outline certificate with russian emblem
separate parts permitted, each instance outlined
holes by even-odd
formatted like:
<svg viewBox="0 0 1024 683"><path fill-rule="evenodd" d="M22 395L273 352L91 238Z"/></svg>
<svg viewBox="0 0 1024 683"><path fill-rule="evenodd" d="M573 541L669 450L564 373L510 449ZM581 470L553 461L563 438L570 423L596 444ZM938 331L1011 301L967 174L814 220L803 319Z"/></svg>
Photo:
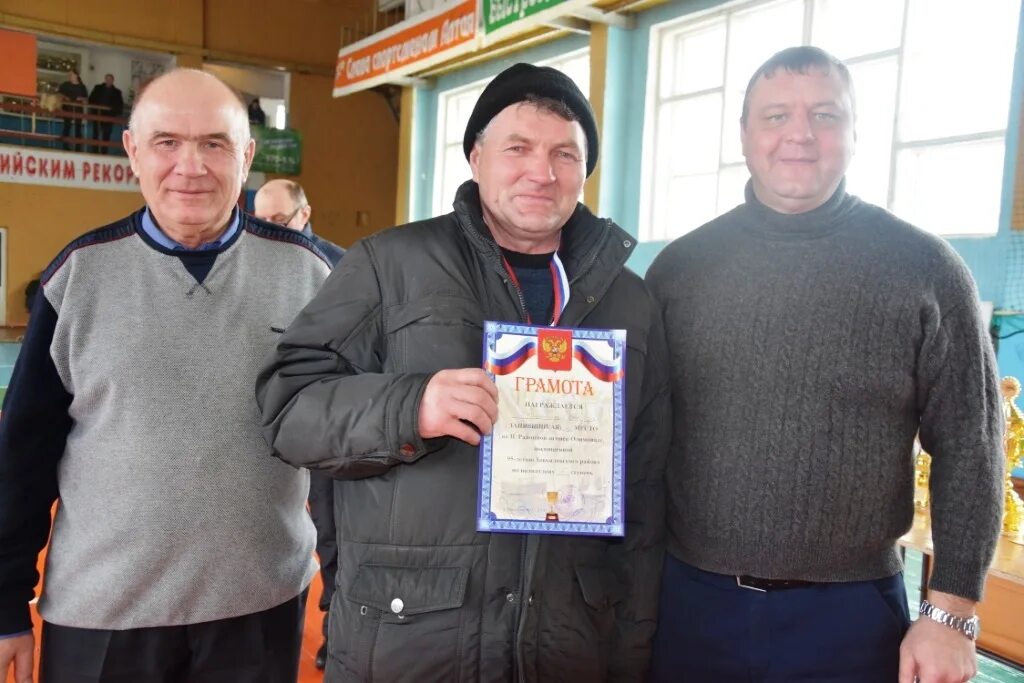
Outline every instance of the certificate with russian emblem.
<svg viewBox="0 0 1024 683"><path fill-rule="evenodd" d="M498 417L491 434L482 439L477 525L479 531L620 536L624 535L623 470L626 331L620 330L578 329L543 327L521 324L486 322L484 328L484 367L498 388Z"/></svg>

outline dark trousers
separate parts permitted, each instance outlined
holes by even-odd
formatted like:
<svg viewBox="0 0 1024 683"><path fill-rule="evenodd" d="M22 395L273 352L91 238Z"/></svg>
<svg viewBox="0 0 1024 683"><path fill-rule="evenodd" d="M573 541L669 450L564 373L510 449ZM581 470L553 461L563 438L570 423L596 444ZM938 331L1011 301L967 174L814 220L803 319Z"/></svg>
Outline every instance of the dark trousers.
<svg viewBox="0 0 1024 683"><path fill-rule="evenodd" d="M134 629L117 631L75 628L43 622L40 667L40 683L294 683L297 678L306 596L305 592L275 608L253 614L191 625Z"/></svg>
<svg viewBox="0 0 1024 683"><path fill-rule="evenodd" d="M95 120L92 124L92 139L97 140L110 141L112 132L113 124L110 122L97 122ZM111 153L111 148L107 146L96 146L96 152L102 154L107 154Z"/></svg>
<svg viewBox="0 0 1024 683"><path fill-rule="evenodd" d="M894 683L898 677L899 647L911 620L901 574L880 580L829 584L760 592L738 586L735 577L705 572L666 555L658 624L654 647L651 681L681 683L779 683L800 681L826 683Z"/></svg>
<svg viewBox="0 0 1024 683"><path fill-rule="evenodd" d="M323 635L326 640L330 605L334 595L338 565L337 534L334 513L334 479L320 472L311 470L309 497L310 513L317 532L316 551L320 561L323 590L319 604L320 610L324 612L323 627Z"/></svg>
<svg viewBox="0 0 1024 683"><path fill-rule="evenodd" d="M77 138L82 138L83 124L83 120L79 118L64 118L63 123L61 136L64 138L72 137ZM66 150L77 150L78 144L65 141L62 146Z"/></svg>

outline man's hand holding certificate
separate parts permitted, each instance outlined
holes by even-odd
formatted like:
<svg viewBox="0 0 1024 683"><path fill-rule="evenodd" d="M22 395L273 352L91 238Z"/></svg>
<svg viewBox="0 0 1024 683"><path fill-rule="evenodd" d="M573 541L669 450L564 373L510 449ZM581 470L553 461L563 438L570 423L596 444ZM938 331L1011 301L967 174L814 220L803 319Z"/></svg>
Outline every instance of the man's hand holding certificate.
<svg viewBox="0 0 1024 683"><path fill-rule="evenodd" d="M607 535L623 535L622 463L624 446L622 432L625 332L621 330L566 329L486 322L484 334L484 369L493 378L498 394L497 419L490 434L481 440L481 476L477 528L483 531Z"/></svg>
<svg viewBox="0 0 1024 683"><path fill-rule="evenodd" d="M475 368L441 370L433 376L425 389L418 418L419 432L422 438L451 436L476 446L479 442L482 434L489 434L496 418L497 404L497 391L494 384L484 371Z"/></svg>

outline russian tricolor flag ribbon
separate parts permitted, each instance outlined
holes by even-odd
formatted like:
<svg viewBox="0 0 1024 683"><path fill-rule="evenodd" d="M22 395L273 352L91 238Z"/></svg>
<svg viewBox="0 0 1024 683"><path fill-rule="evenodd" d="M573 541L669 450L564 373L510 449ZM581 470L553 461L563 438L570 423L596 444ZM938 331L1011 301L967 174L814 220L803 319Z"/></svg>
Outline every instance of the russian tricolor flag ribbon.
<svg viewBox="0 0 1024 683"><path fill-rule="evenodd" d="M510 351L504 354L495 356L487 361L484 368L493 375L505 375L514 372L518 369L528 360L536 354L536 342L531 339L525 339L520 344Z"/></svg>
<svg viewBox="0 0 1024 683"><path fill-rule="evenodd" d="M578 361L597 379L604 382L613 382L618 381L623 378L622 356L612 351L613 356L610 362L602 361L591 346L590 342L583 340L576 340L573 345L573 358ZM608 347L607 342L597 342L603 347Z"/></svg>

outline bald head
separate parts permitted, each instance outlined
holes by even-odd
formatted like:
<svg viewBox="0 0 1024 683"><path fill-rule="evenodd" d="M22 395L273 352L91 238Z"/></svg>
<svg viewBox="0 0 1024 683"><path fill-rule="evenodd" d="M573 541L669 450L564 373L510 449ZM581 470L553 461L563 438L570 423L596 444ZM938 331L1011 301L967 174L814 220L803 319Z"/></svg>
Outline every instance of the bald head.
<svg viewBox="0 0 1024 683"><path fill-rule="evenodd" d="M266 182L259 190L254 197L254 214L260 219L296 230L303 230L308 221L311 214L311 210L302 187L296 182L285 179L277 179Z"/></svg>
<svg viewBox="0 0 1024 683"><path fill-rule="evenodd" d="M149 210L161 229L171 238L189 248L216 240L226 229L252 162L255 146L250 134L246 109L232 90L215 76L198 70L178 69L155 79L144 90L137 101L123 142Z"/></svg>
<svg viewBox="0 0 1024 683"><path fill-rule="evenodd" d="M131 132L135 133L140 125L152 114L152 109L162 107L168 100L175 101L187 95L204 102L205 106L213 108L224 108L238 119L237 131L239 144L245 144L251 136L247 110L239 95L229 86L216 76L210 73L195 69L178 68L157 77L145 85L135 100L128 127Z"/></svg>

